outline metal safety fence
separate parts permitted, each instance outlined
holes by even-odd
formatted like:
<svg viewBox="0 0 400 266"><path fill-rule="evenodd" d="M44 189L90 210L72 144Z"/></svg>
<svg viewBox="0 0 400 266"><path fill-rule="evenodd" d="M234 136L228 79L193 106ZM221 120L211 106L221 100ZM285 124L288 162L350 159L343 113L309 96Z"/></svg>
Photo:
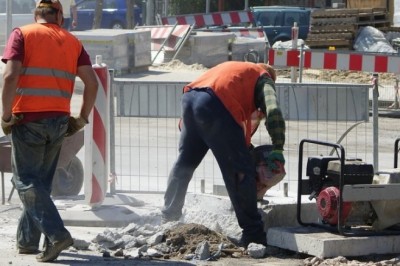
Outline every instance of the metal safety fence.
<svg viewBox="0 0 400 266"><path fill-rule="evenodd" d="M377 162L376 168L391 168L393 164L393 145L398 133L392 122L384 121L385 126L379 125L371 112L369 104L369 96L373 88L371 84L339 84L276 83L277 94L287 125L285 152L287 175L283 181L271 189L279 191L283 189L284 183L288 184L289 192L296 192L298 177L298 147L301 140L305 138L340 143L345 147L348 157L355 157L371 163L375 163L377 155L386 159ZM124 78L115 78L111 84L115 94L112 141L113 155L111 159L115 178L111 186L115 192L165 192L169 172L178 154L179 131L178 124L180 113L180 100L185 82L180 81L140 80ZM189 192L216 194L225 194L223 180L218 165L210 150L195 173L189 187ZM270 143L270 138L265 128L260 126L252 141L255 146ZM327 147L311 147L304 150L305 157L332 153ZM379 135L379 150L377 141Z"/></svg>

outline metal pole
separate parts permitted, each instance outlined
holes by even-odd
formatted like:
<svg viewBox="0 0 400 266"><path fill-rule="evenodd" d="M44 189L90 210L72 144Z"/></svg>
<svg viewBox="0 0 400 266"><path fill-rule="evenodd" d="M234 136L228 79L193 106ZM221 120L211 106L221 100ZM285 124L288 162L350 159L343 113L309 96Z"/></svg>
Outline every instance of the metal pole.
<svg viewBox="0 0 400 266"><path fill-rule="evenodd" d="M292 28L292 50L297 50L298 30L297 22L294 22L294 24ZM296 67L291 67L291 81L292 83L296 83L297 81L297 71Z"/></svg>
<svg viewBox="0 0 400 266"><path fill-rule="evenodd" d="M6 44L9 37L11 33L13 27L12 26L12 0L7 0L6 3L6 33L5 44Z"/></svg>
<svg viewBox="0 0 400 266"><path fill-rule="evenodd" d="M266 35L264 35L265 39L265 44L264 59L264 63L267 64L269 63L269 52L270 46L269 41Z"/></svg>
<svg viewBox="0 0 400 266"><path fill-rule="evenodd" d="M113 87L114 81L114 70L110 68L109 72L110 76L110 92L109 90L110 96L110 148L110 172L112 176L112 181L110 184L110 194L114 195L115 193L116 172L115 155L115 123L114 116L115 118L114 107L114 91Z"/></svg>
<svg viewBox="0 0 400 266"><path fill-rule="evenodd" d="M303 53L304 47L304 43L302 43L300 49L300 58L299 75L299 83L302 83L302 79L304 62L304 57Z"/></svg>
<svg viewBox="0 0 400 266"><path fill-rule="evenodd" d="M154 0L147 0L146 5L146 25L153 25L154 23Z"/></svg>
<svg viewBox="0 0 400 266"><path fill-rule="evenodd" d="M393 107L394 109L398 109L399 107L399 78L396 78L396 84L394 90L395 88L395 101Z"/></svg>
<svg viewBox="0 0 400 266"><path fill-rule="evenodd" d="M245 0L245 5L244 10L249 10L249 0Z"/></svg>
<svg viewBox="0 0 400 266"><path fill-rule="evenodd" d="M210 13L210 0L206 0L206 12L207 14Z"/></svg>
<svg viewBox="0 0 400 266"><path fill-rule="evenodd" d="M379 93L378 89L379 81L378 83L379 75L375 72L373 75L373 82L374 86L373 91L372 110L373 116L373 159L374 171L377 172L379 171L379 156L378 158L379 150L379 136L378 131L379 127L378 118L378 101Z"/></svg>
<svg viewBox="0 0 400 266"><path fill-rule="evenodd" d="M164 13L163 15L165 16L169 15L168 14L169 0L165 0Z"/></svg>

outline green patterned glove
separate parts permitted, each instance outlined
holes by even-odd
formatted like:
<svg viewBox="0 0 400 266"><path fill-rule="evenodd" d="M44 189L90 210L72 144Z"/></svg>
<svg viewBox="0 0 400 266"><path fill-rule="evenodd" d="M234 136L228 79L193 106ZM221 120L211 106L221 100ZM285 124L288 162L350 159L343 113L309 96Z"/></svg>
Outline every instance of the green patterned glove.
<svg viewBox="0 0 400 266"><path fill-rule="evenodd" d="M283 164L285 164L285 160L283 155L282 152L284 151L280 150L274 150L268 155L267 160L267 164L270 170L276 170L280 167L275 163L277 161Z"/></svg>

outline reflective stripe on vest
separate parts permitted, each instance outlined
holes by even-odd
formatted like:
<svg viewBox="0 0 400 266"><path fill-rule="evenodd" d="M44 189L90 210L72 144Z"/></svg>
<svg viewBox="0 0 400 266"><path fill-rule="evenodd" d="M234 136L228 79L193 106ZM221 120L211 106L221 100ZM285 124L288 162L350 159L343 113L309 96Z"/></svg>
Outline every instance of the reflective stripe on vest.
<svg viewBox="0 0 400 266"><path fill-rule="evenodd" d="M18 95L31 96L44 96L59 97L69 99L71 99L72 95L71 94L60 90L48 88L34 89L36 88L19 88L16 90L16 94Z"/></svg>
<svg viewBox="0 0 400 266"><path fill-rule="evenodd" d="M44 96L59 97L69 99L71 100L72 94L62 90L58 88L23 88L21 87L16 90L16 95L35 96ZM28 75L47 76L51 76L71 80L72 82L75 80L75 76L67 72L60 70L41 68L29 67L25 67L27 68L23 68L21 75Z"/></svg>
<svg viewBox="0 0 400 266"><path fill-rule="evenodd" d="M74 81L76 76L72 74L61 70L46 68L29 67L25 67L24 69L23 67L21 74L24 75L34 75L47 76L51 76L59 78L67 79L73 81Z"/></svg>

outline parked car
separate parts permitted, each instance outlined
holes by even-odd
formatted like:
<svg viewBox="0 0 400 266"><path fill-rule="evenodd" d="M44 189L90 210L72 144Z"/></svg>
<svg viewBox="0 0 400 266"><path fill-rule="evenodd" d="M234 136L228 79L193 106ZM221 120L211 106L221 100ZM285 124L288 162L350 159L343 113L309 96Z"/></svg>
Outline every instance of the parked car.
<svg viewBox="0 0 400 266"><path fill-rule="evenodd" d="M126 28L126 13L127 11L126 0L103 0L103 10L100 28L115 29L122 29ZM78 26L72 30L87 30L92 29L93 25L96 4L96 0L76 0L77 11L78 19ZM135 5L134 10L134 25L142 25L142 11L139 6Z"/></svg>
<svg viewBox="0 0 400 266"><path fill-rule="evenodd" d="M299 29L299 33L298 38L305 40L307 37L310 27L311 8L299 7L275 6L256 6L251 8L256 26L262 27L271 45L278 41L287 41L291 39L292 29L295 21Z"/></svg>
<svg viewBox="0 0 400 266"><path fill-rule="evenodd" d="M13 28L29 24L34 22L34 18L33 11L35 7L35 0L11 0L12 6L12 23L9 29L10 32ZM7 21L6 6L7 0L0 0L0 45L5 44L6 40L7 26L8 28Z"/></svg>

